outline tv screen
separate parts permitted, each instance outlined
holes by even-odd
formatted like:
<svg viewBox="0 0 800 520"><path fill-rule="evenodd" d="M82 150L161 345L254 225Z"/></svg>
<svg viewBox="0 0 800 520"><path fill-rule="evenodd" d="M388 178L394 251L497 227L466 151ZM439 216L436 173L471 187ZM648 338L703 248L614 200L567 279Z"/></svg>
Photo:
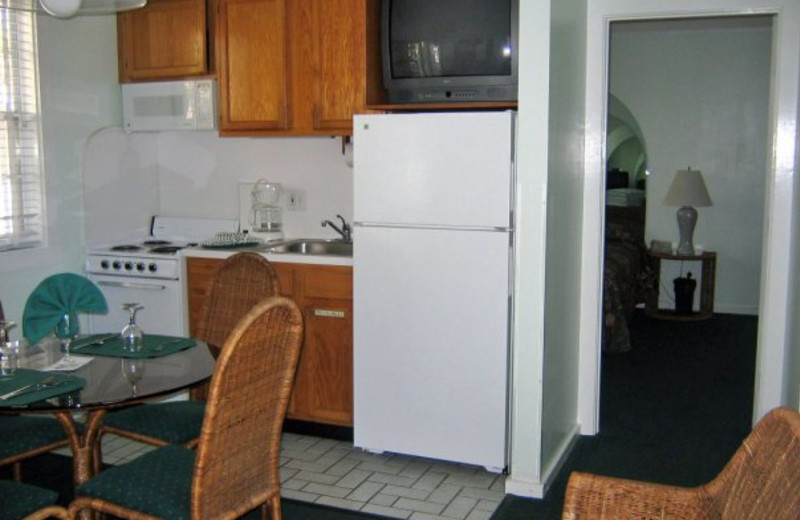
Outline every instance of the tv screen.
<svg viewBox="0 0 800 520"><path fill-rule="evenodd" d="M516 100L516 53L518 5L516 0L384 0L382 9L382 41L384 81L392 101L422 102Z"/></svg>

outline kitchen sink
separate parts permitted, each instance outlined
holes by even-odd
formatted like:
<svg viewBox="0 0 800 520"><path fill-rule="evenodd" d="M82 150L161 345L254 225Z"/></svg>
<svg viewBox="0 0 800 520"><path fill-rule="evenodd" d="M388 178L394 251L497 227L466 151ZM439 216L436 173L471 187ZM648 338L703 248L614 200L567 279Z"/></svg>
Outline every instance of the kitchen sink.
<svg viewBox="0 0 800 520"><path fill-rule="evenodd" d="M353 247L352 242L346 242L342 240L310 239L297 239L279 243L266 249L270 253L283 253L313 255L352 256L353 252Z"/></svg>

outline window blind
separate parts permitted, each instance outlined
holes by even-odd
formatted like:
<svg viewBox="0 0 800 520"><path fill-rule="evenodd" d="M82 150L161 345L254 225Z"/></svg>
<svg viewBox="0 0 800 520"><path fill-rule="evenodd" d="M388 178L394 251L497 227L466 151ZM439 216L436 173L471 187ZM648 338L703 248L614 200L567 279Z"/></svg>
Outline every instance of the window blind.
<svg viewBox="0 0 800 520"><path fill-rule="evenodd" d="M43 218L42 173L40 153L40 120L38 96L38 70L36 50L36 29L34 12L29 11L6 8L7 0L0 0L0 54L2 61L0 65L0 251L39 246L43 244Z"/></svg>

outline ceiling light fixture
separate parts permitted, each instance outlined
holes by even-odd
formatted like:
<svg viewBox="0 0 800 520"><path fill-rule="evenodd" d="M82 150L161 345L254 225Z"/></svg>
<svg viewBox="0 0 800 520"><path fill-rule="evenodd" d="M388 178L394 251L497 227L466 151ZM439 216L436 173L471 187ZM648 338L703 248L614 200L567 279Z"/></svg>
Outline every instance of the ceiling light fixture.
<svg viewBox="0 0 800 520"><path fill-rule="evenodd" d="M38 0L43 10L52 16L59 18L71 18L77 14L81 6L81 0Z"/></svg>
<svg viewBox="0 0 800 520"><path fill-rule="evenodd" d="M77 16L94 15L108 15L140 8L146 6L147 0L0 0L0 8L22 11L44 13L57 18L66 19Z"/></svg>

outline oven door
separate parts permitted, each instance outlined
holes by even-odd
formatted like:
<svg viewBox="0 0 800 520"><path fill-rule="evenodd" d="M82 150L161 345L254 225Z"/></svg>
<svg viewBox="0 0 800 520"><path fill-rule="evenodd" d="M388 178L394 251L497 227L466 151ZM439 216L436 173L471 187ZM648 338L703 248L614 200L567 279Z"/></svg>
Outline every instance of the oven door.
<svg viewBox="0 0 800 520"><path fill-rule="evenodd" d="M180 336L187 334L181 284L179 280L169 280L113 276L97 274L87 274L88 278L98 286L105 297L108 307L108 313L104 315L98 314L89 314L89 333L103 333L120 331L127 322L128 313L122 309L122 303L135 302L141 304L144 308L136 313L136 321L145 333Z"/></svg>

